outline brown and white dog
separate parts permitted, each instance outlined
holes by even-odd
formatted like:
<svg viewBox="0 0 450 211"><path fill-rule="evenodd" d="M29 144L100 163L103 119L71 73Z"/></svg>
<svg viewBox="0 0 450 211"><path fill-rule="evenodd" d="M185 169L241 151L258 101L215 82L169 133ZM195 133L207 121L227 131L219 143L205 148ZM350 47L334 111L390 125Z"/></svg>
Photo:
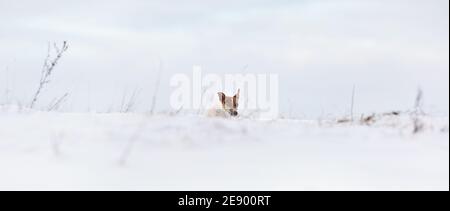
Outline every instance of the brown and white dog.
<svg viewBox="0 0 450 211"><path fill-rule="evenodd" d="M219 103L215 106L208 110L207 115L207 116L212 117L221 117L225 118L234 117L238 116L238 108L239 104L240 88L237 93L237 94L232 97L230 97L226 96L223 92L216 93L218 94L218 101Z"/></svg>

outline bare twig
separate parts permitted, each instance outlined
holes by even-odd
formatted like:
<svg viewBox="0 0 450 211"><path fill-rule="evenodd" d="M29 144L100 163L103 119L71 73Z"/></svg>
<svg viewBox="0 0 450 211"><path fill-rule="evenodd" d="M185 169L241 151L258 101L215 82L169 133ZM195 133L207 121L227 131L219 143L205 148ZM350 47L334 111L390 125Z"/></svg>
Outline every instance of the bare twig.
<svg viewBox="0 0 450 211"><path fill-rule="evenodd" d="M125 104L126 97L127 93L126 89L123 93L120 107L120 112L123 112Z"/></svg>
<svg viewBox="0 0 450 211"><path fill-rule="evenodd" d="M388 112L381 114L384 116L399 116L401 113L401 111L390 111L392 112Z"/></svg>
<svg viewBox="0 0 450 211"><path fill-rule="evenodd" d="M365 117L362 114L361 119L361 123L367 125L373 125L371 124L375 123L376 119L375 121L376 114L375 113L369 116Z"/></svg>
<svg viewBox="0 0 450 211"><path fill-rule="evenodd" d="M50 54L51 50L50 43L48 46L48 50L46 58L43 65L41 73L41 77L38 88L35 93L30 104L30 108L33 108L37 100L43 89L46 84L50 83L49 77L50 77L63 54L68 49L68 45L66 41L64 41L61 49L56 46L56 44L54 44L54 50L56 54L56 58L50 59Z"/></svg>
<svg viewBox="0 0 450 211"><path fill-rule="evenodd" d="M421 88L419 88L417 92L416 98L414 107L415 105L414 111L412 115L413 125L413 133L416 134L424 130L424 124L421 120L419 116L423 114L422 106L423 96L423 92Z"/></svg>
<svg viewBox="0 0 450 211"><path fill-rule="evenodd" d="M336 122L339 124L350 123L351 121L352 120L345 118L341 118L343 119L338 119Z"/></svg>
<svg viewBox="0 0 450 211"><path fill-rule="evenodd" d="M184 106L181 106L174 114L174 115L178 115L183 109Z"/></svg>
<svg viewBox="0 0 450 211"><path fill-rule="evenodd" d="M351 107L350 114L351 112L350 116L351 114L350 118L353 123L354 119L354 107L355 91L355 85L353 85L352 94L351 103Z"/></svg>
<svg viewBox="0 0 450 211"><path fill-rule="evenodd" d="M415 108L414 112L417 114L423 114L423 111L421 107L422 107L423 96L423 92L421 88L418 88L415 101L415 105L414 110Z"/></svg>
<svg viewBox="0 0 450 211"><path fill-rule="evenodd" d="M155 106L156 106L157 94L158 92L161 79L161 77L163 69L163 64L161 58L159 61L159 69L157 75L155 87L152 99L152 102L150 110L150 114L154 114Z"/></svg>
<svg viewBox="0 0 450 211"><path fill-rule="evenodd" d="M140 91L137 87L133 92L131 96L128 98L127 103L125 103L126 95L125 93L122 100L122 103L121 112L126 113L127 113L133 110L136 104L136 99L140 92Z"/></svg>
<svg viewBox="0 0 450 211"><path fill-rule="evenodd" d="M63 96L58 99L53 100L53 101L50 105L48 110L51 111L53 111L59 109L59 107L68 99L66 98L70 95L67 93L66 92Z"/></svg>

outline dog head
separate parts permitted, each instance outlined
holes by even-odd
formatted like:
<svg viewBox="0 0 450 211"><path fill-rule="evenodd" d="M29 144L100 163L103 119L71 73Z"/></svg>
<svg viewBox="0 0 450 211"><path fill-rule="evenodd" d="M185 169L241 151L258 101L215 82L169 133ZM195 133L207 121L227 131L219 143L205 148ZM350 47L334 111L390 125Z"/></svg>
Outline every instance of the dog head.
<svg viewBox="0 0 450 211"><path fill-rule="evenodd" d="M220 92L218 93L219 99L222 105L222 107L226 112L232 116L236 116L238 115L238 111L239 101L240 90L238 90L237 94L232 97L230 97L226 96L223 92Z"/></svg>

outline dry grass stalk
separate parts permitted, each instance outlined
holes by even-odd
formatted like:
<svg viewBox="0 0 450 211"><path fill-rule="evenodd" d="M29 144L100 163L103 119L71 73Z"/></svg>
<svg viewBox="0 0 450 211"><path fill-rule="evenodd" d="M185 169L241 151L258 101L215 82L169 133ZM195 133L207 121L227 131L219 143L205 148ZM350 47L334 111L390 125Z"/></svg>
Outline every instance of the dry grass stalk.
<svg viewBox="0 0 450 211"><path fill-rule="evenodd" d="M53 46L54 50L56 54L55 58L51 59L50 60L51 48L49 43L48 48L47 56L44 62L44 64L42 68L41 77L38 88L33 96L32 100L30 104L30 108L33 108L46 84L50 83L49 79L59 61L62 57L64 52L66 52L68 48L68 45L66 41L64 41L62 46L60 49L55 43Z"/></svg>

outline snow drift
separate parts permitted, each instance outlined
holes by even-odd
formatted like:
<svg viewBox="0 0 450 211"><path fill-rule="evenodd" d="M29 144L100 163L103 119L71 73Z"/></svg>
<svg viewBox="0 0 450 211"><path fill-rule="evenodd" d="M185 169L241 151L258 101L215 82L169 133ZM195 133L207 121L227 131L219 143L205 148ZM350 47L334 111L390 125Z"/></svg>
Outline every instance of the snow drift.
<svg viewBox="0 0 450 211"><path fill-rule="evenodd" d="M246 119L211 119L190 115L99 114L53 113L0 108L0 190L449 190L449 149L448 118L424 117L426 128L420 134L412 134L412 124L409 116L386 117L370 126L357 124L338 124L331 120L286 120L261 121Z"/></svg>

